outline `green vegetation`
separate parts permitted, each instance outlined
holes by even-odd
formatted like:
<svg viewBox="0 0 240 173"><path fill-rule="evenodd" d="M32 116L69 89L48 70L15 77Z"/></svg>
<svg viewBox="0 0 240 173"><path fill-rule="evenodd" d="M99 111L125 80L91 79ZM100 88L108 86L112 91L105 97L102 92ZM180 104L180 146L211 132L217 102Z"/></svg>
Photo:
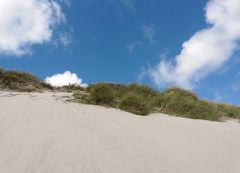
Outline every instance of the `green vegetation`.
<svg viewBox="0 0 240 173"><path fill-rule="evenodd" d="M4 70L4 69L0 67L0 89L10 90L22 92L40 92L44 90L51 90L63 92L71 92L83 90L83 88L79 86L74 85L70 85L61 87L54 87L49 84L45 83L41 80L35 76L30 73L24 72L12 71Z"/></svg>
<svg viewBox="0 0 240 173"><path fill-rule="evenodd" d="M101 105L109 107L118 108L130 112L141 115L146 115L150 113L151 113L152 106L153 105L148 102L153 100L151 99L154 98L158 95L158 92L154 90L147 86L141 86L136 84L126 85L116 84L100 83L98 84L90 85L86 90L85 92L79 91L74 92L74 97L80 102L90 104Z"/></svg>
<svg viewBox="0 0 240 173"><path fill-rule="evenodd" d="M52 87L52 91L53 90L61 92L70 92L81 91L85 90L80 86L78 86L74 84L68 84L70 85L59 87Z"/></svg>
<svg viewBox="0 0 240 173"><path fill-rule="evenodd" d="M179 116L183 116L188 118L199 119L216 120L220 120L221 116L220 112L218 110L216 105L210 102L208 102L203 100L199 100L196 94L195 94L190 91L178 88L171 88L166 90L166 91L162 93L162 100L161 98L160 103L162 106L162 112L164 112L169 114L173 114Z"/></svg>
<svg viewBox="0 0 240 173"><path fill-rule="evenodd" d="M66 92L73 92L74 99L78 102L116 108L139 115L145 116L151 113L159 112L177 116L195 119L202 119L214 121L219 121L226 117L231 118L240 119L240 107L232 105L212 102L199 99L197 95L191 91L178 88L170 88L162 92L153 89L148 86L136 84L122 85L124 84L101 83L89 85L86 89L79 86L72 85L61 87L53 87L45 83L32 74L24 72L7 71L0 67L0 89L4 89L25 92L30 92L46 90L50 90Z"/></svg>
<svg viewBox="0 0 240 173"><path fill-rule="evenodd" d="M240 118L240 107L236 106L211 102L204 100L200 100L197 95L190 91L178 88L171 88L166 90L162 92L157 91L149 87L144 85L134 84L126 85L106 83L100 83L91 85L84 90L77 90L74 92L74 96L77 101L82 103L100 105L121 109L125 111L140 115L146 115L157 112L165 113L177 116L195 119L202 119L214 121L221 121L224 117L235 118Z"/></svg>
<svg viewBox="0 0 240 173"><path fill-rule="evenodd" d="M151 111L149 106L146 102L144 98L145 97L139 96L141 95L133 94L129 93L129 94L124 95L121 99L119 106L119 108L128 112L129 112L140 115L146 115L150 113L150 111Z"/></svg>
<svg viewBox="0 0 240 173"><path fill-rule="evenodd" d="M4 69L0 67L0 76L3 74L4 70Z"/></svg>
<svg viewBox="0 0 240 173"><path fill-rule="evenodd" d="M222 116L238 119L240 119L240 107L232 105L226 104L217 104L218 110L224 115Z"/></svg>
<svg viewBox="0 0 240 173"><path fill-rule="evenodd" d="M43 89L50 89L52 88L50 85L46 84L40 80L35 76L32 75L32 74L24 72L10 71L5 71L4 69L0 68L0 89L6 89L18 91L22 92L26 92L39 91Z"/></svg>
<svg viewBox="0 0 240 173"><path fill-rule="evenodd" d="M112 107L116 107L116 98L114 88L109 85L101 84L97 85L92 85L87 89L89 93L92 93L89 96L89 100L88 98L89 103L100 105L110 106Z"/></svg>

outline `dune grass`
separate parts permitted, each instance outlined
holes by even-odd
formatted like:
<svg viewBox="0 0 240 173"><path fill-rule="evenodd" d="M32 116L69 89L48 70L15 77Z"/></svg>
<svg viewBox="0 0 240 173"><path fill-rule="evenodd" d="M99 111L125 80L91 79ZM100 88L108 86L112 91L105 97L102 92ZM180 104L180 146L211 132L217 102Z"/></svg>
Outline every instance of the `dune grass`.
<svg viewBox="0 0 240 173"><path fill-rule="evenodd" d="M132 84L127 85L107 83L101 83L89 85L86 89L79 86L72 85L61 87L53 87L45 83L30 73L13 71L7 71L0 67L0 89L4 89L25 92L31 92L49 90L67 92L73 92L74 99L78 102L89 104L100 105L108 107L116 108L139 115L145 116L157 112L165 113L176 116L197 119L201 119L215 121L219 121L226 117L231 118L240 119L240 107L232 105L220 103L217 103L199 99L197 95L191 91L178 88L170 88L162 92L156 90L146 85Z"/></svg>
<svg viewBox="0 0 240 173"><path fill-rule="evenodd" d="M222 114L223 116L236 119L240 119L240 107L238 106L226 104L221 103L223 104L216 103L218 104L216 104L218 109Z"/></svg>
<svg viewBox="0 0 240 173"><path fill-rule="evenodd" d="M101 105L109 107L118 108L123 110L129 112L139 115L148 115L152 113L158 112L165 113L181 117L196 119L201 119L215 121L221 121L224 117L233 118L240 118L240 107L231 105L217 103L199 99L197 95L191 91L186 90L178 88L170 88L162 92L153 89L149 87L144 85L134 84L126 85L106 83L100 83L91 85L83 91L75 91L74 96L78 102L90 104Z"/></svg>
<svg viewBox="0 0 240 173"><path fill-rule="evenodd" d="M21 92L42 92L43 90L47 90L65 92L72 92L76 91L83 90L82 87L74 85L70 85L61 87L54 87L49 84L46 83L30 73L26 72L21 72L9 70L4 70L4 69L0 67L0 89L11 90Z"/></svg>
<svg viewBox="0 0 240 173"><path fill-rule="evenodd" d="M0 67L0 76L3 74L4 70L4 69Z"/></svg>
<svg viewBox="0 0 240 173"><path fill-rule="evenodd" d="M147 86L141 86L136 84L126 85L117 84L99 83L100 84L89 85L89 86L86 90L85 94L83 96L83 93L78 91L74 93L74 97L78 99L79 102L90 104L101 105L109 107L118 108L130 112L141 115L146 115L150 113L152 108L150 103L151 99L151 97L155 97L158 93L154 90Z"/></svg>
<svg viewBox="0 0 240 173"><path fill-rule="evenodd" d="M150 113L151 109L149 104L148 104L143 96L131 93L127 94L125 94L121 99L120 103L119 104L119 108L125 111L140 115L146 115Z"/></svg>
<svg viewBox="0 0 240 173"><path fill-rule="evenodd" d="M13 90L21 92L26 92L39 91L43 89L50 89L53 88L49 85L43 82L35 76L31 74L26 72L8 71L7 71L2 68L0 68L0 88L3 89Z"/></svg>

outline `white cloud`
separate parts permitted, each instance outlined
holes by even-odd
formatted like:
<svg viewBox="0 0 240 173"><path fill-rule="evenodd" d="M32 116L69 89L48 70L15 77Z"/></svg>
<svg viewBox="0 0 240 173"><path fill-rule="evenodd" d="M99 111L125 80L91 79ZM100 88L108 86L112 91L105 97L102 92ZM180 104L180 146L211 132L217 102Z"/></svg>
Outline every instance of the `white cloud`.
<svg viewBox="0 0 240 173"><path fill-rule="evenodd" d="M61 2L65 3L66 6L70 8L71 6L71 0L58 0Z"/></svg>
<svg viewBox="0 0 240 173"><path fill-rule="evenodd" d="M135 0L120 0L120 4L121 3L126 7L133 13L137 12L136 11L135 4Z"/></svg>
<svg viewBox="0 0 240 173"><path fill-rule="evenodd" d="M143 29L144 36L149 42L151 44L155 43L156 39L156 30L154 26L152 25L147 26L149 25L142 25L142 31Z"/></svg>
<svg viewBox="0 0 240 173"><path fill-rule="evenodd" d="M137 41L135 41L130 43L127 45L128 52L129 51L131 53L139 46L141 45L141 42Z"/></svg>
<svg viewBox="0 0 240 173"><path fill-rule="evenodd" d="M60 73L54 75L50 77L47 77L45 80L45 82L52 85L53 86L61 87L62 86L73 85L85 87L89 86L85 83L82 83L82 79L78 77L75 73L71 73L70 71L67 71L62 74Z"/></svg>
<svg viewBox="0 0 240 173"><path fill-rule="evenodd" d="M240 83L237 82L233 84L232 87L232 91L235 92L239 92L240 90Z"/></svg>
<svg viewBox="0 0 240 173"><path fill-rule="evenodd" d="M221 102L222 102L229 97L226 95L222 95L220 92L216 91L212 94L214 94L214 101Z"/></svg>
<svg viewBox="0 0 240 173"><path fill-rule="evenodd" d="M65 22L65 17L63 13L60 5L57 0L23 0L25 1L17 0L1 0L0 3L0 54L7 54L20 56L26 54L31 53L31 48L33 45L42 44L51 41L53 34L53 32L56 26Z"/></svg>
<svg viewBox="0 0 240 173"><path fill-rule="evenodd" d="M64 45L62 46L66 47L70 46L73 42L72 35L68 33L61 33L61 35L60 33L58 37L54 42L55 46L58 47L60 45Z"/></svg>
<svg viewBox="0 0 240 173"><path fill-rule="evenodd" d="M70 36L66 34L62 34L59 39L60 39L60 42L65 46L69 46L71 44L71 40L72 40Z"/></svg>
<svg viewBox="0 0 240 173"><path fill-rule="evenodd" d="M209 26L204 29L199 31L193 35L190 39L183 44L181 53L175 57L174 61L172 62L162 60L156 67L149 70L150 75L156 84L160 86L165 85L177 85L182 87L191 88L201 79L211 73L221 68L224 64L233 54L239 47L237 42L240 40L240 0L210 0L206 7L206 21Z"/></svg>

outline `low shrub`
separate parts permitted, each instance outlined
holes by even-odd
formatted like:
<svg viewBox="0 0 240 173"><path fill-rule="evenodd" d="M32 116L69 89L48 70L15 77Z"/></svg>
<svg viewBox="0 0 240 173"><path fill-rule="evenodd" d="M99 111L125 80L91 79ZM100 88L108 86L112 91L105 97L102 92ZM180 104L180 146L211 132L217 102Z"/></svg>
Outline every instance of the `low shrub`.
<svg viewBox="0 0 240 173"><path fill-rule="evenodd" d="M50 85L43 82L35 76L29 73L24 72L10 71L5 71L2 69L0 69L0 88L3 89L16 90L14 91L25 92L40 91L43 89L47 89L51 90L54 88L50 86Z"/></svg>
<svg viewBox="0 0 240 173"><path fill-rule="evenodd" d="M140 95L144 97L154 97L159 93L150 87L145 85L135 84L128 84L130 85L126 85L124 90L126 91L124 92L129 92L134 93L138 95Z"/></svg>
<svg viewBox="0 0 240 173"><path fill-rule="evenodd" d="M112 107L119 108L125 111L140 115L147 115L154 112L160 112L178 116L183 117L195 119L202 119L214 121L219 121L224 116L235 118L240 118L240 107L229 105L219 104L198 99L198 96L191 91L186 90L178 88L170 88L163 92L157 91L149 87L144 85L134 84L127 85L117 84L102 83L98 84L90 85L86 90L86 92L81 92L75 91L74 97L81 102L100 105L108 106Z"/></svg>
<svg viewBox="0 0 240 173"><path fill-rule="evenodd" d="M171 88L170 88L165 91L164 94L169 97L173 96L176 97L176 96L181 97L188 98L186 99L198 100L198 96L194 93L192 91L179 88L175 87Z"/></svg>
<svg viewBox="0 0 240 173"><path fill-rule="evenodd" d="M116 105L116 100L115 93L112 87L107 84L101 83L103 84L91 85L87 88L87 90L90 94L90 95L87 101L89 103L100 105L115 107Z"/></svg>
<svg viewBox="0 0 240 173"><path fill-rule="evenodd" d="M60 87L52 87L54 90L62 92L70 92L79 91L83 91L86 89L78 85L74 84L69 84L71 85L68 85Z"/></svg>
<svg viewBox="0 0 240 173"><path fill-rule="evenodd" d="M56 89L54 87L47 83L43 82L41 84L44 89L52 90Z"/></svg>
<svg viewBox="0 0 240 173"><path fill-rule="evenodd" d="M6 83L39 83L40 81L37 77L29 73L23 72L9 71L5 71L2 76L3 77L3 81Z"/></svg>
<svg viewBox="0 0 240 173"><path fill-rule="evenodd" d="M214 121L218 121L222 119L222 117L236 118L240 119L240 107L232 105L211 102L199 99L197 95L191 91L175 87L167 89L163 92L157 91L146 85L134 84L125 85L121 84L103 83L89 85L86 89L78 86L72 85L57 88L45 83L30 73L11 71L7 71L0 67L0 89L6 89L29 92L36 91L40 91L44 89L68 92L74 92L73 97L74 95L76 101L83 103L101 105L117 108L139 115L147 115L154 112L160 112L178 116L196 119L202 119Z"/></svg>
<svg viewBox="0 0 240 173"><path fill-rule="evenodd" d="M41 81L36 77L29 73L12 71L3 71L1 75L1 88L7 89L16 90L21 92L24 91L28 92L37 90L41 88Z"/></svg>
<svg viewBox="0 0 240 173"><path fill-rule="evenodd" d="M87 92L80 90L76 90L75 92L74 90L73 96L76 100L77 101L81 103L88 103L91 102L87 99L89 99L88 94Z"/></svg>
<svg viewBox="0 0 240 173"><path fill-rule="evenodd" d="M133 94L129 93L131 94L126 94L126 95L122 97L119 106L119 108L128 112L130 112L139 115L145 115L149 114L151 110L146 101L142 96L135 94Z"/></svg>
<svg viewBox="0 0 240 173"><path fill-rule="evenodd" d="M221 116L216 106L213 104L209 102L201 100L198 100L196 96L190 92L185 90L177 90L177 94L172 94L174 93L169 94L169 92L165 93L164 96L163 102L164 108L163 110L165 113L172 114L183 117L195 119L202 119L215 121L216 120L220 120Z"/></svg>
<svg viewBox="0 0 240 173"><path fill-rule="evenodd" d="M201 100L193 103L192 109L189 110L189 118L198 119L203 119L213 121L217 121L221 120L222 116L222 114L218 111L217 106L209 102Z"/></svg>
<svg viewBox="0 0 240 173"><path fill-rule="evenodd" d="M3 72L4 74L4 69L0 67L0 77L2 77Z"/></svg>
<svg viewBox="0 0 240 173"><path fill-rule="evenodd" d="M112 107L119 108L126 111L141 115L146 115L150 112L151 106L151 104L147 104L147 103L151 103L152 97L158 93L149 87L137 84L123 85L119 84L105 83L98 83L100 84L95 84L91 85L87 88L85 93L79 91L75 91L74 93L74 97L80 102L85 103L108 106Z"/></svg>
<svg viewBox="0 0 240 173"><path fill-rule="evenodd" d="M219 111L220 112L222 113L224 117L234 118L238 118L239 120L240 116L240 107L232 105L226 104L217 104L217 107Z"/></svg>

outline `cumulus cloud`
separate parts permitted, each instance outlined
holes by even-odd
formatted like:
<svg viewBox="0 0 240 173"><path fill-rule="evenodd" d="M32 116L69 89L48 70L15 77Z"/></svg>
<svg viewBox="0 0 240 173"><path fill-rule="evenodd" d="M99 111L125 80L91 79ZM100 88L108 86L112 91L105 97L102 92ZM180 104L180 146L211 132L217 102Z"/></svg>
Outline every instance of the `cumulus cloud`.
<svg viewBox="0 0 240 173"><path fill-rule="evenodd" d="M187 41L183 43L181 53L175 57L174 61L169 61L161 60L159 64L154 68L149 69L149 73L155 83L160 86L165 85L176 85L187 88L193 88L197 82L204 77L222 67L226 61L230 59L233 54L239 47L238 43L240 39L240 0L210 0L206 7L206 20L208 27L197 32Z"/></svg>
<svg viewBox="0 0 240 173"><path fill-rule="evenodd" d="M31 53L31 48L33 45L42 44L48 42L52 39L53 33L56 26L65 22L65 17L62 11L59 1L55 0L26 0L22 1L18 0L1 0L0 3L0 54L7 54L20 56L26 54Z"/></svg>
<svg viewBox="0 0 240 173"><path fill-rule="evenodd" d="M62 87L60 86L74 85L83 87L87 87L88 85L86 83L82 83L82 79L78 77L75 73L71 73L70 71L67 71L62 74L60 73L54 75L50 77L47 77L45 80L45 82L52 85L53 86Z"/></svg>
<svg viewBox="0 0 240 173"><path fill-rule="evenodd" d="M142 25L142 29L144 34L144 36L149 42L151 44L155 43L156 39L156 30L154 26L152 25Z"/></svg>

